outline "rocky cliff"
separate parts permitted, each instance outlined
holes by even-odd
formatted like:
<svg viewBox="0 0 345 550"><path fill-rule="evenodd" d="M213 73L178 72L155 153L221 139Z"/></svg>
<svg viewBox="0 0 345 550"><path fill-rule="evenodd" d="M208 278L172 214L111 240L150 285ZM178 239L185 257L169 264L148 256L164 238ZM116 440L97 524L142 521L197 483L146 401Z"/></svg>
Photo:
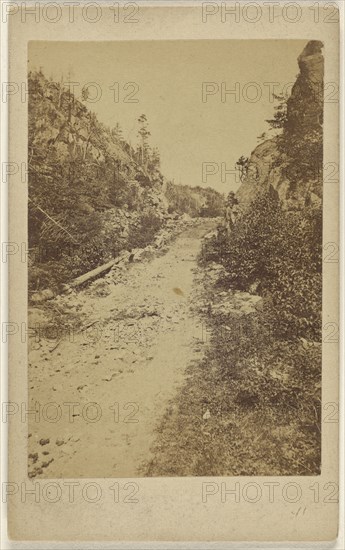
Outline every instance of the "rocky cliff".
<svg viewBox="0 0 345 550"><path fill-rule="evenodd" d="M28 74L29 96L28 121L29 200L28 222L29 228L29 284L32 291L64 283L117 257L121 251L144 247L153 242L155 236L170 219L186 214L194 216L203 215L206 206L206 215L217 216L222 197L216 191L170 185L162 175L158 150L149 144L146 118L143 114L138 120L138 134L145 137L134 147L124 139L119 124L112 129L101 123L90 109L93 105L88 100L88 89L77 97L66 84L47 79L42 71Z"/></svg>
<svg viewBox="0 0 345 550"><path fill-rule="evenodd" d="M75 202L71 205L74 211L81 209L86 215L93 211L101 211L113 207L121 207L136 211L142 202L157 207L157 211L165 211L167 206L162 193L163 177L159 169L159 161L149 154L143 163L138 158L138 151L123 139L120 127L110 129L98 121L96 115L88 109L87 94L77 97L65 85L46 79L41 72L29 73L29 189L33 203L35 199L55 213L62 207L61 200L64 195ZM67 224L73 220L66 220Z"/></svg>
<svg viewBox="0 0 345 550"><path fill-rule="evenodd" d="M309 41L299 57L298 62L300 71L289 97L285 103L280 105L280 112L284 113L279 119L276 115L271 126L282 129L280 134L260 144L252 153L250 157L247 172L237 193L240 202L245 209L260 193L269 191L278 195L284 206L288 209L298 209L309 203L320 203L322 196L322 175L323 98L324 59L322 53L323 44L318 41Z"/></svg>

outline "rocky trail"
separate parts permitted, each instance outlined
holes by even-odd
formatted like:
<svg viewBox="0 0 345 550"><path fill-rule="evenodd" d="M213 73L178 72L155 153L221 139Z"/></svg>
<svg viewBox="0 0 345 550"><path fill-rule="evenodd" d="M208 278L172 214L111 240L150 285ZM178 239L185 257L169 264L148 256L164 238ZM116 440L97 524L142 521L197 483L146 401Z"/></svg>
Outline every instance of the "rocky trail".
<svg viewBox="0 0 345 550"><path fill-rule="evenodd" d="M205 345L201 337L200 322L191 306L194 298L198 293L197 260L203 236L215 228L216 220L202 219L189 223L171 244L157 255L144 255L124 272L115 267L109 274L80 291L55 299L83 317L83 330L74 331L53 342L45 338L30 343L29 364L29 408L38 410L36 417L29 415L29 476L49 478L62 477L128 477L140 475L140 467L151 458L150 451L155 439L155 430L171 401L185 380L186 367L193 361L201 359Z"/></svg>

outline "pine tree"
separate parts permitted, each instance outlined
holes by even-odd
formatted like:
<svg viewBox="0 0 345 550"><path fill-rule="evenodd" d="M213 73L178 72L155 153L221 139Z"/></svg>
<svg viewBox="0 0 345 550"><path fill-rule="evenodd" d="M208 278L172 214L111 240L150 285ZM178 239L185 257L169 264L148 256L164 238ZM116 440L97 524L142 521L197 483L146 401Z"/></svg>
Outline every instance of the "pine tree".
<svg viewBox="0 0 345 550"><path fill-rule="evenodd" d="M116 123L115 127L113 128L111 132L113 137L118 140L121 141L123 140L123 136L122 129L119 123Z"/></svg>
<svg viewBox="0 0 345 550"><path fill-rule="evenodd" d="M140 138L139 153L139 159L142 165L146 166L148 159L149 148L148 141L149 136L151 135L148 129L148 124L146 115L142 114L138 119L139 126L138 137Z"/></svg>

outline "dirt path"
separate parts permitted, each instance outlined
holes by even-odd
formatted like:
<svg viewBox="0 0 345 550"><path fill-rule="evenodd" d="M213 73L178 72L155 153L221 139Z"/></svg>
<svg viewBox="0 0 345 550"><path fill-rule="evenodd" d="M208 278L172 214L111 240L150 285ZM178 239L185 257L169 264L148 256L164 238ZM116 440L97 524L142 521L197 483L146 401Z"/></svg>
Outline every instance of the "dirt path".
<svg viewBox="0 0 345 550"><path fill-rule="evenodd" d="M127 284L108 284L104 297L85 288L81 293L89 308L91 325L88 330L63 340L52 353L42 348L30 352L29 383L30 406L40 411L37 416L30 415L29 430L29 470L31 477L129 477L140 475L140 466L151 458L150 449L155 439L155 430L172 399L185 379L185 370L189 363L202 357L203 351L200 322L193 314L190 307L197 284L194 273L202 236L214 227L214 223L201 221L200 224L185 230L170 247L167 253L150 261L134 264L129 271Z"/></svg>

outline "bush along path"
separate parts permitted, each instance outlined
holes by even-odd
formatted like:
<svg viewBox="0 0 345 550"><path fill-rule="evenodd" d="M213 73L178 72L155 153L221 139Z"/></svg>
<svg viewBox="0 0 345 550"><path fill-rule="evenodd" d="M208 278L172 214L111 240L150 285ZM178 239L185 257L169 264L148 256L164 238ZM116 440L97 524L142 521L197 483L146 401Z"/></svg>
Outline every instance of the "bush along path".
<svg viewBox="0 0 345 550"><path fill-rule="evenodd" d="M174 398L185 381L187 365L200 360L203 354L199 319L191 304L196 281L194 272L201 244L201 237L215 227L217 220L204 219L184 221L175 240L168 242L167 234L160 234L160 245L135 252L131 260L123 258L124 265L117 265L104 277L96 281L83 290L59 297L38 308L32 308L30 325L32 330L29 357L29 408L38 410L37 416L29 415L29 477L129 477L139 475L142 466L152 459L151 449L156 437L156 431L167 409L169 401ZM56 334L57 318L61 324L60 334Z"/></svg>

